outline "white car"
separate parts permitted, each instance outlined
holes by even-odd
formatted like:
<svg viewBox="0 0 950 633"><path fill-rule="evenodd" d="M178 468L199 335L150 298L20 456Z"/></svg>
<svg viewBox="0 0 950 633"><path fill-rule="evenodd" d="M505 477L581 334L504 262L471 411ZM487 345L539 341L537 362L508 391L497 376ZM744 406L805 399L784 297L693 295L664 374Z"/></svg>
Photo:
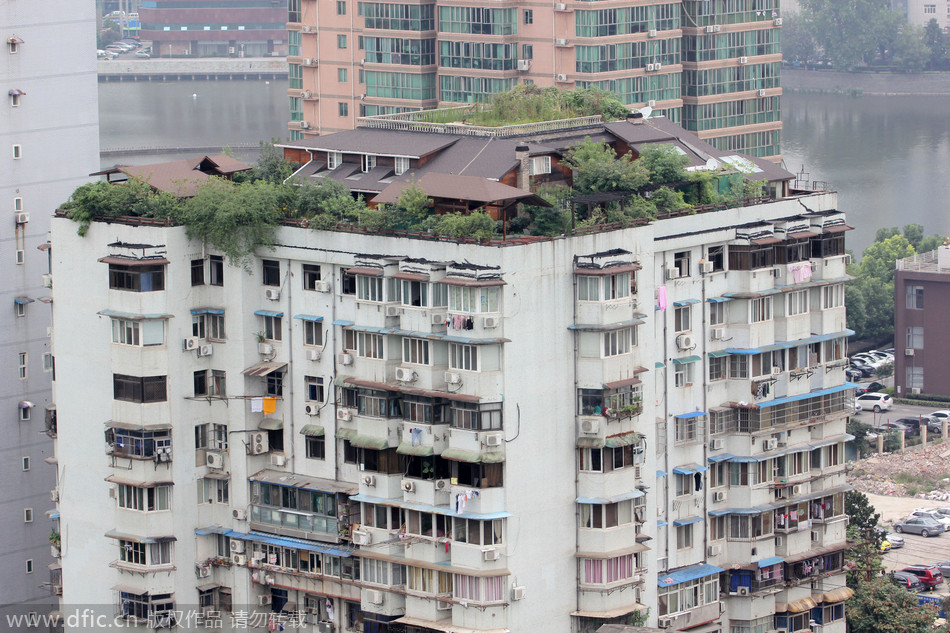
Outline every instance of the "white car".
<svg viewBox="0 0 950 633"><path fill-rule="evenodd" d="M950 420L950 410L938 410L930 413L929 416L935 418L941 422L944 420Z"/></svg>
<svg viewBox="0 0 950 633"><path fill-rule="evenodd" d="M918 508L913 511L911 515L915 517L932 518L943 526L944 531L950 531L950 516L943 514L931 508Z"/></svg>
<svg viewBox="0 0 950 633"><path fill-rule="evenodd" d="M884 411L890 410L893 404L893 399L889 395L878 392L864 393L856 398L857 404L861 405L862 409L869 409L877 413Z"/></svg>
<svg viewBox="0 0 950 633"><path fill-rule="evenodd" d="M860 413L863 409L862 405L861 404L858 400L857 398L854 398L851 403L852 409L853 409L855 413Z"/></svg>

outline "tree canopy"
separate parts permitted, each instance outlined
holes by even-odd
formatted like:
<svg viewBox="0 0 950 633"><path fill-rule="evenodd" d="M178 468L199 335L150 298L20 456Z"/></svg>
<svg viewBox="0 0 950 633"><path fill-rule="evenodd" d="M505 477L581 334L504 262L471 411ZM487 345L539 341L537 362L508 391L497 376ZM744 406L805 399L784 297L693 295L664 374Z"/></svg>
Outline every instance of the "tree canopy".
<svg viewBox="0 0 950 633"><path fill-rule="evenodd" d="M859 584L854 595L846 603L846 615L850 633L932 633L937 613L933 606L918 604L917 596L898 586L886 578L878 577L870 581Z"/></svg>
<svg viewBox="0 0 950 633"><path fill-rule="evenodd" d="M608 144L595 142L588 137L585 141L572 148L562 160L573 170L573 188L579 193L622 191L636 190L649 182L649 171L645 163L634 161L629 153L619 156Z"/></svg>

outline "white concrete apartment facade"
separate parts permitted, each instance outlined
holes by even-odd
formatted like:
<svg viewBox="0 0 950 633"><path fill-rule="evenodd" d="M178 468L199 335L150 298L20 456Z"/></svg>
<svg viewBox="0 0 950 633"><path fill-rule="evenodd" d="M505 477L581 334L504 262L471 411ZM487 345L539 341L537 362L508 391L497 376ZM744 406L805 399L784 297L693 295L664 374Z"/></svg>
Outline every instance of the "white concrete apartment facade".
<svg viewBox="0 0 950 633"><path fill-rule="evenodd" d="M57 441L63 533L64 604L102 605L109 616L161 617L169 609L217 614L260 609L266 626L275 610L300 611L314 631L590 631L649 607L647 624L694 632L779 630L776 609L787 615L788 631L806 630L815 608L828 608L827 633L843 633L840 550L844 549L843 479L844 406L848 389L835 351L844 338L844 308L835 302L844 274L844 252L778 264L761 260L764 247L839 236L844 221L830 192L669 219L640 227L506 246L280 228L277 247L240 268L223 265L178 227L94 222L85 238L65 218L54 221L52 255L56 294L54 340L57 363L56 405L61 422ZM762 374L762 353L783 352ZM804 559L809 569L787 582Z"/></svg>
<svg viewBox="0 0 950 633"><path fill-rule="evenodd" d="M44 461L53 458L53 444L45 434L44 420L51 397L52 364L47 329L50 325L49 289L43 286L42 276L48 272L47 255L36 248L48 242L49 220L55 210L98 166L98 120L95 51L96 16L93 6L64 0L44 3L42 10L23 2L0 2L3 50L0 54L0 74L5 98L0 108L0 181L0 295L5 307L0 318L0 448L5 456L0 465L0 529L4 535L0 569L0 616L46 614L58 599L50 593L58 586L58 570L50 549L50 532L58 528L45 513L51 508L50 493L55 481L54 470Z"/></svg>

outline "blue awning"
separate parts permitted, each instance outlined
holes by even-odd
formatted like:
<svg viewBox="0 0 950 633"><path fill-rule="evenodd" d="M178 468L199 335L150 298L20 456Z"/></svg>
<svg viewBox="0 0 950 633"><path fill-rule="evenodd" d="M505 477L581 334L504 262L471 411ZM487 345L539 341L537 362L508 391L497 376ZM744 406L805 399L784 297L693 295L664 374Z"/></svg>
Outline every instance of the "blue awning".
<svg viewBox="0 0 950 633"><path fill-rule="evenodd" d="M758 567L761 568L773 565L784 563L784 559L776 556L772 556L759 561L758 562Z"/></svg>
<svg viewBox="0 0 950 633"><path fill-rule="evenodd" d="M655 361L655 368L657 369L664 368L665 366L665 364L661 362L657 361L656 363Z"/></svg>
<svg viewBox="0 0 950 633"><path fill-rule="evenodd" d="M283 312L279 312L267 310L258 310L253 313L258 316L275 317L283 317Z"/></svg>
<svg viewBox="0 0 950 633"><path fill-rule="evenodd" d="M321 316L319 316L304 314L299 314L294 316L294 319L297 319L314 322L321 322L325 319Z"/></svg>
<svg viewBox="0 0 950 633"><path fill-rule="evenodd" d="M635 489L634 490L609 497L601 498L577 497L576 501L577 503L602 505L609 504L636 498L643 497L645 493L639 490Z"/></svg>
<svg viewBox="0 0 950 633"><path fill-rule="evenodd" d="M686 357L682 358L676 358L672 359L673 363L678 365L682 364L686 364L696 362L702 360L700 356L696 355Z"/></svg>
<svg viewBox="0 0 950 633"><path fill-rule="evenodd" d="M702 411L695 411L684 414L674 415L675 418L684 419L689 419L706 415L706 412Z"/></svg>
<svg viewBox="0 0 950 633"><path fill-rule="evenodd" d="M354 321L342 320L334 320L331 325L337 326L341 326L345 327L354 325Z"/></svg>
<svg viewBox="0 0 950 633"><path fill-rule="evenodd" d="M661 470L658 469L656 472L656 476L659 477L664 477L668 475L669 474L665 471Z"/></svg>
<svg viewBox="0 0 950 633"><path fill-rule="evenodd" d="M708 468L699 464L685 464L687 465L678 466L673 469L673 474L686 475L709 471Z"/></svg>
<svg viewBox="0 0 950 633"><path fill-rule="evenodd" d="M60 512L57 510L52 510L54 511L50 511L48 515L50 519L54 520L58 520L60 517Z"/></svg>
<svg viewBox="0 0 950 633"><path fill-rule="evenodd" d="M661 519L657 521L657 525L658 527L662 527L668 525L668 522L664 520Z"/></svg>
<svg viewBox="0 0 950 633"><path fill-rule="evenodd" d="M746 515L759 514L768 511L773 508L765 507L753 507L749 508L730 508L722 510L716 510L708 511L707 514L711 516L720 516L732 514ZM788 505L787 500L783 505Z"/></svg>
<svg viewBox="0 0 950 633"><path fill-rule="evenodd" d="M842 385L788 397L779 398L766 402L758 404L759 409L786 403L793 402L814 397L832 394L851 389L857 389L858 384L847 382Z"/></svg>
<svg viewBox="0 0 950 633"><path fill-rule="evenodd" d="M352 501L371 503L379 505L383 505L438 514L455 517L476 519L481 520L498 519L512 517L511 513L503 511L494 513L482 514L467 512L458 513L453 510L454 506L435 506L418 503L408 503L401 500L403 499L394 499L373 497L362 494L350 495Z"/></svg>
<svg viewBox="0 0 950 633"><path fill-rule="evenodd" d="M707 457L707 461L711 463L716 463L731 460L734 456L730 454L723 454Z"/></svg>
<svg viewBox="0 0 950 633"><path fill-rule="evenodd" d="M665 587L678 584L685 582L718 574L724 571L723 569L709 564L702 563L698 565L664 574L659 574L657 583L659 587Z"/></svg>
<svg viewBox="0 0 950 633"><path fill-rule="evenodd" d="M731 301L734 300L730 297L712 297L714 298L709 298L707 301L711 303L719 303Z"/></svg>
<svg viewBox="0 0 950 633"><path fill-rule="evenodd" d="M264 543L277 546L300 549L344 557L351 557L352 551L329 545L320 544L314 541L285 537L279 537L259 532L243 533L232 530L225 533L231 538L247 541Z"/></svg>
<svg viewBox="0 0 950 633"><path fill-rule="evenodd" d="M789 341L780 341L773 344L763 346L756 348L730 348L726 350L729 354L745 355L749 355L801 346L835 339L849 337L853 335L855 331L848 329L842 331L825 334L811 336L806 338Z"/></svg>
<svg viewBox="0 0 950 633"><path fill-rule="evenodd" d="M686 518L674 520L673 523L676 526L684 526L703 521L703 518L698 516L694 516Z"/></svg>
<svg viewBox="0 0 950 633"><path fill-rule="evenodd" d="M629 320L607 324L572 324L568 326L568 330L587 331L611 331L625 328L642 324L645 322L641 319L632 319Z"/></svg>
<svg viewBox="0 0 950 633"><path fill-rule="evenodd" d="M712 351L707 354L711 358L715 358L728 356L730 355L728 351L722 350L724 351Z"/></svg>
<svg viewBox="0 0 950 633"><path fill-rule="evenodd" d="M26 305L35 301L36 300L24 296L19 297L14 297L14 303L21 305Z"/></svg>
<svg viewBox="0 0 950 633"><path fill-rule="evenodd" d="M675 307L681 307L687 305L700 303L700 300L690 298L692 299L681 300L672 302Z"/></svg>
<svg viewBox="0 0 950 633"><path fill-rule="evenodd" d="M217 525L200 528L196 528L194 532L197 535L222 534L227 534L231 529Z"/></svg>
<svg viewBox="0 0 950 633"><path fill-rule="evenodd" d="M225 310L220 308L199 308L190 310L191 315L212 314L218 315L225 313Z"/></svg>

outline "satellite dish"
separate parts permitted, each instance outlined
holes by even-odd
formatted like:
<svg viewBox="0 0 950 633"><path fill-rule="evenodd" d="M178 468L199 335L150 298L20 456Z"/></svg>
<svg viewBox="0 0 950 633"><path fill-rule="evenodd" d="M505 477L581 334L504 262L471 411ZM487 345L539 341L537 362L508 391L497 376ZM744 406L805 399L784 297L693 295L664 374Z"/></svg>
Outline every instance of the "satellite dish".
<svg viewBox="0 0 950 633"><path fill-rule="evenodd" d="M642 116L644 119L649 118L652 112L653 108L649 107L651 106L647 106L643 108L640 108L638 111Z"/></svg>

